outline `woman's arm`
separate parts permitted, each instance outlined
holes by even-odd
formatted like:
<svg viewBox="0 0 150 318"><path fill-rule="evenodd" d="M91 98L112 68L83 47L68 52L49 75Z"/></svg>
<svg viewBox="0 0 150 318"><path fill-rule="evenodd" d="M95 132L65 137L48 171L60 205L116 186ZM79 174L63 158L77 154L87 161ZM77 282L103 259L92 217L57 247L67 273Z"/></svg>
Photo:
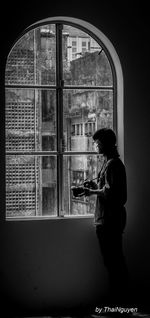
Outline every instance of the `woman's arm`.
<svg viewBox="0 0 150 318"><path fill-rule="evenodd" d="M103 198L104 198L104 189L91 189L84 187L83 188L84 192L86 196L95 195L97 195Z"/></svg>
<svg viewBox="0 0 150 318"><path fill-rule="evenodd" d="M100 189L92 189L84 188L84 194L88 196L92 195L96 195L100 197L99 198L109 202L111 204L119 205L123 205L125 204L127 199L126 178L125 168L121 161L112 161L108 166L105 173L105 182L104 186Z"/></svg>

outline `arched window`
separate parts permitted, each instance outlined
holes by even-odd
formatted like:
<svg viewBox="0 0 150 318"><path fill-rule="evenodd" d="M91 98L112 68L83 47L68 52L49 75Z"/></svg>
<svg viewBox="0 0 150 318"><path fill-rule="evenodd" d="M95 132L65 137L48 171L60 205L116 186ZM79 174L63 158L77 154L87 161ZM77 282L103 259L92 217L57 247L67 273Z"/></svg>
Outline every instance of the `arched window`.
<svg viewBox="0 0 150 318"><path fill-rule="evenodd" d="M93 215L95 207L95 196L74 198L71 189L72 185L81 185L85 179L95 179L103 161L96 153L92 140L93 132L102 127L111 127L117 132L119 151L123 156L123 85L121 67L118 57L111 43L99 30L87 23L77 19L62 17L57 17L41 21L29 27L16 42L11 50L7 60L5 77L6 107L6 219L14 218L27 219L45 217L52 217L89 216Z"/></svg>

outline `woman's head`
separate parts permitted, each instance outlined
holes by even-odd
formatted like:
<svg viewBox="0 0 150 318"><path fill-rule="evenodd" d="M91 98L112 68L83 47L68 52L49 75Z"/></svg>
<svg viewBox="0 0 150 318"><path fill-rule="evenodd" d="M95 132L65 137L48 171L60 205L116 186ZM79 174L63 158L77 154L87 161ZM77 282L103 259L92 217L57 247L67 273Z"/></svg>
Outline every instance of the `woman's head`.
<svg viewBox="0 0 150 318"><path fill-rule="evenodd" d="M93 136L93 139L97 144L99 151L99 153L106 155L110 154L116 150L116 137L115 133L112 129L108 128L103 128L96 131Z"/></svg>

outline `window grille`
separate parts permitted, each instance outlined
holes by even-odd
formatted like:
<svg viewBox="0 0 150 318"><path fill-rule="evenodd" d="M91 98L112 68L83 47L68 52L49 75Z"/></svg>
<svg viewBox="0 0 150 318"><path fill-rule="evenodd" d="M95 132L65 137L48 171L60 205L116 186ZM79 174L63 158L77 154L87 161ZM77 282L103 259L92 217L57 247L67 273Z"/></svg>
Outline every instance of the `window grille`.
<svg viewBox="0 0 150 318"><path fill-rule="evenodd" d="M34 55L33 51L25 49L21 49L17 46L18 47L14 48L8 59L7 63L7 67L5 80L7 84L17 84L19 79L19 84L34 84Z"/></svg>
<svg viewBox="0 0 150 318"><path fill-rule="evenodd" d="M39 194L40 172L39 169L40 165L35 162L35 158L31 156L26 157L22 156L14 156L6 158L6 209L8 217L15 216L35 216L35 212L38 214L40 213L39 208L37 197ZM37 210L35 211L35 205ZM37 199L37 204L35 203Z"/></svg>

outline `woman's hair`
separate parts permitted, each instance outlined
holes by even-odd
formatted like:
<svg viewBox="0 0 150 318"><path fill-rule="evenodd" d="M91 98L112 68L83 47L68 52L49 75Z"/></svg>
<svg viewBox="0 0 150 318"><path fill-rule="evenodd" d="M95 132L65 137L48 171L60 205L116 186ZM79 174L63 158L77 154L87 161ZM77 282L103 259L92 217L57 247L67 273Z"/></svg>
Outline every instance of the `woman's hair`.
<svg viewBox="0 0 150 318"><path fill-rule="evenodd" d="M98 140L103 143L114 145L116 144L116 136L113 130L109 128L103 128L98 130L94 133L93 138L94 140Z"/></svg>
<svg viewBox="0 0 150 318"><path fill-rule="evenodd" d="M109 153L115 151L117 151L116 140L116 135L114 131L112 129L108 128L102 128L98 130L94 133L93 138L94 142L95 141L97 140L101 142L104 148L105 153Z"/></svg>

